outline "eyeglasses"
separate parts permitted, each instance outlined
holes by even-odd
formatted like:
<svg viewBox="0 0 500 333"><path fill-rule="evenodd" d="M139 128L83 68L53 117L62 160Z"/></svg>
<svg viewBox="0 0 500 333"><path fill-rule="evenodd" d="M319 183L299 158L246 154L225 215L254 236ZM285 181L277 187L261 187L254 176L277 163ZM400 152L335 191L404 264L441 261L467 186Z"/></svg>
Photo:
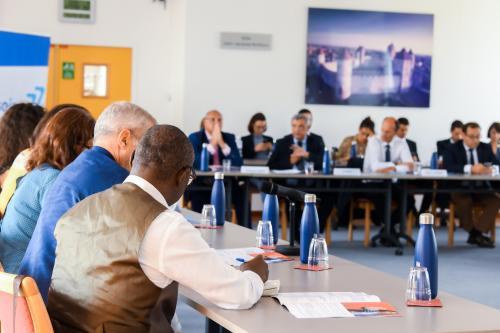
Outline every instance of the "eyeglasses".
<svg viewBox="0 0 500 333"><path fill-rule="evenodd" d="M188 166L184 168L189 168L190 170L190 174L188 178L188 181L187 186L190 186L196 178L196 176L195 169L193 167L189 166Z"/></svg>

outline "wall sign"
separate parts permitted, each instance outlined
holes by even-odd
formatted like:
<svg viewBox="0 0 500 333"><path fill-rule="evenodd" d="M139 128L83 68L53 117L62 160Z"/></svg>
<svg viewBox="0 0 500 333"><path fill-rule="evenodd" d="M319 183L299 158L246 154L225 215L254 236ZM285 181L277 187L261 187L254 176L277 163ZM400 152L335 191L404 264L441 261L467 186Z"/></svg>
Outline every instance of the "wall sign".
<svg viewBox="0 0 500 333"><path fill-rule="evenodd" d="M272 44L272 34L247 33L221 32L220 37L220 47L223 49L230 49L253 50L271 50Z"/></svg>
<svg viewBox="0 0 500 333"><path fill-rule="evenodd" d="M75 63L73 62L63 62L62 67L62 79L69 80L73 80L75 77Z"/></svg>

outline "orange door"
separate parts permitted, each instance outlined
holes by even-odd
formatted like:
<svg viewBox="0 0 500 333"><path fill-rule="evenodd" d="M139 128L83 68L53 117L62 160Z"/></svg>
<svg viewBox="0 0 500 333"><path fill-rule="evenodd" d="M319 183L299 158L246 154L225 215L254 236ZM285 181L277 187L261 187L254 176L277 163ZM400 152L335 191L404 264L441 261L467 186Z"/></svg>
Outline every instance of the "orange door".
<svg viewBox="0 0 500 333"><path fill-rule="evenodd" d="M68 45L51 45L49 64L49 74L47 92L47 107L50 108L57 104L66 103L72 103L81 105L87 108L94 117L98 117L105 107L115 101L123 100L129 101L131 97L131 66L132 50L128 48Z"/></svg>

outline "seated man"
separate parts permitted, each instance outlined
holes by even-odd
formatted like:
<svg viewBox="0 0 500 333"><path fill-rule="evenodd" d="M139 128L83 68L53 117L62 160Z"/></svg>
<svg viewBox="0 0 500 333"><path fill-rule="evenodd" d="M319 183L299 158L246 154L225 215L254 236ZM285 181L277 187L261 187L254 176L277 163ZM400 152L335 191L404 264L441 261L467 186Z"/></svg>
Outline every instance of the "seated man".
<svg viewBox="0 0 500 333"><path fill-rule="evenodd" d="M463 138L463 124L460 120L456 120L452 122L450 130L450 138L439 141L436 143L437 147L437 152L438 156L444 157L444 156L450 147L455 143L462 140Z"/></svg>
<svg viewBox="0 0 500 333"><path fill-rule="evenodd" d="M193 149L187 137L178 128L168 125L158 125L148 130L138 145L132 165L131 175L123 183L85 199L68 212L59 222L55 231L57 241L56 258L49 298L48 310L57 330L68 332L169 332L181 330L174 316L176 306L178 283L190 288L218 306L228 309L248 309L260 299L268 273L267 265L261 255L242 265L240 270L231 267L203 240L199 232L180 213L168 208L180 198L193 179Z"/></svg>
<svg viewBox="0 0 500 333"><path fill-rule="evenodd" d="M364 161L363 170L366 173L386 173L395 172L397 168L401 166L407 170L412 170L413 166L413 159L407 143L396 135L398 128L398 123L396 119L392 117L386 117L382 124L380 137L376 136L369 138ZM376 224L381 223L384 209L384 196L377 193L372 194L363 194L363 197L370 199L375 204L375 211L373 215L373 220ZM401 200L400 188L395 184L393 184L393 199L398 201L398 208L399 208ZM392 226L399 221L400 214L398 209L393 214L393 221ZM377 187L381 184L376 182L366 183L370 187Z"/></svg>
<svg viewBox="0 0 500 333"><path fill-rule="evenodd" d="M210 110L205 116L202 122L202 130L189 134L189 139L191 142L195 153L193 168L200 169L202 146L204 143L208 144L207 148L209 155L209 165L221 166L223 160L227 159L231 160L231 165L238 167L242 165L242 160L236 142L234 134L222 132L223 120L221 113L216 110ZM244 209L249 209L248 204L244 203L243 196L243 188L235 183L232 189L232 202L235 206L236 214L239 223L243 223ZM201 212L203 205L210 203L210 191L193 191L187 192L186 199L191 201L191 208L197 212ZM195 185L202 186L211 187L214 180L205 178L196 180Z"/></svg>
<svg viewBox="0 0 500 333"><path fill-rule="evenodd" d="M314 138L311 140L323 141L323 138L319 135L316 134L311 131L313 120L313 116L311 111L307 109L302 109L298 112L298 114L305 116L307 121L307 134L308 136Z"/></svg>
<svg viewBox="0 0 500 333"><path fill-rule="evenodd" d="M45 201L51 204L44 204L25 255L21 263L19 274L31 276L35 279L42 296L46 302L54 263L56 243L53 235L56 224L60 217L76 204L88 196L107 189L116 184L122 182L129 174L131 156L139 140L148 128L156 124L156 120L148 113L136 105L126 102L116 102L106 108L96 121L94 132L94 146L81 154L60 173L45 197Z"/></svg>
<svg viewBox="0 0 500 333"><path fill-rule="evenodd" d="M420 160L418 155L417 146L416 142L411 140L407 138L407 136L409 129L410 124L408 119L404 117L402 117L398 119L398 124L399 124L397 132L397 136L402 139L405 140L408 145L409 148L414 161L418 161Z"/></svg>
<svg viewBox="0 0 500 333"><path fill-rule="evenodd" d="M450 195L455 204L457 214L464 229L469 232L468 243L474 245L491 248L495 246L492 240L483 234L489 232L495 223L496 216L500 207L500 198L498 193L463 193L457 192ZM451 145L444 157L444 165L449 172L455 173L476 174L491 175L492 171L491 165L498 165L499 163L492 151L489 145L480 141L481 135L479 124L470 122L464 125L464 136L463 141L459 141ZM472 212L474 203L479 203L482 207L482 215L474 222ZM491 184L483 182L467 182L464 186L468 188L472 187L487 188L491 189ZM489 163L489 166L484 164Z"/></svg>
<svg viewBox="0 0 500 333"><path fill-rule="evenodd" d="M307 118L302 114L298 114L293 117L291 122L292 130L292 134L286 136L276 141L276 143L267 165L272 169L280 170L293 169L304 170L304 166L306 161L314 163L315 170L321 170L324 150L324 141L319 135L313 136L308 135ZM323 232L328 216L331 212L334 200L333 195L323 194L317 194L321 201L318 211L321 232ZM294 179L291 179L286 182L286 186L301 187L314 185L314 180L309 180L300 182ZM295 218L296 224L296 235L298 232L299 223L301 216L300 209L297 209L297 213ZM321 184L316 182L318 186Z"/></svg>

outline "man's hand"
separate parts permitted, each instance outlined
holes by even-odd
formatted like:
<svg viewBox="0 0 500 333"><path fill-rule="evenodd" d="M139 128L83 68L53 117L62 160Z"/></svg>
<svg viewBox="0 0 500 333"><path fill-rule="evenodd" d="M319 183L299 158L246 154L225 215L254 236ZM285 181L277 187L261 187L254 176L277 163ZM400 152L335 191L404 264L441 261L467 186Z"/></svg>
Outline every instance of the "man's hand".
<svg viewBox="0 0 500 333"><path fill-rule="evenodd" d="M472 174L489 175L492 173L492 168L490 167L486 167L485 165L481 164L473 164L471 168L471 172Z"/></svg>
<svg viewBox="0 0 500 333"><path fill-rule="evenodd" d="M269 270L268 271L268 266L264 259L262 255L259 255L249 261L244 263L240 266L240 270L242 271L246 271L248 270L253 272L260 276L260 277L264 283L268 280Z"/></svg>
<svg viewBox="0 0 500 333"><path fill-rule="evenodd" d="M396 167L392 167L393 166L389 167L383 168L376 170L376 173L385 173L383 174L387 173L394 172L396 171Z"/></svg>
<svg viewBox="0 0 500 333"><path fill-rule="evenodd" d="M220 146L222 149L225 145L225 142L223 141L221 128L219 124L217 122L214 126L210 143L215 147Z"/></svg>

